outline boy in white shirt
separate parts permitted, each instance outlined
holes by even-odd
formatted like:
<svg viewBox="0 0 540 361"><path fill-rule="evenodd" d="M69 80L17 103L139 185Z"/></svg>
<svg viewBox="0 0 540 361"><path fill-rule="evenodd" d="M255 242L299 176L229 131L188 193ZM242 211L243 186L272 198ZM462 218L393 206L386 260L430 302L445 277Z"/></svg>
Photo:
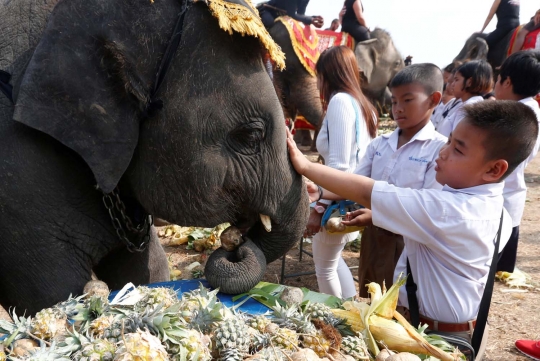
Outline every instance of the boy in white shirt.
<svg viewBox="0 0 540 361"><path fill-rule="evenodd" d="M530 107L536 114L540 122L540 109L538 103L533 97L540 93L540 50L529 50L515 53L506 59L502 65L495 87L495 95L498 100L510 100L519 101ZM513 227L512 234L498 262L498 271L513 272L515 268L519 235L519 227L525 205L527 188L524 177L524 172L527 165L537 154L540 143L538 139L532 152L505 180L504 194L504 205L513 220Z"/></svg>
<svg viewBox="0 0 540 361"><path fill-rule="evenodd" d="M430 120L434 107L440 102L443 82L442 72L436 65L425 63L408 66L396 74L389 86L392 93L392 107L393 115L398 127L394 132L377 137L368 146L365 154L354 173L369 177L375 180L385 181L398 187L418 189L425 188L443 189L435 179L435 161L441 147L445 144L447 139L436 131ZM358 277L360 286L374 281L381 284L385 281L388 288L392 285L395 266L402 252L404 245L402 236L372 225L368 224L362 234ZM360 287L360 297L368 297L367 288ZM361 212L368 215L372 212L366 209Z"/></svg>
<svg viewBox="0 0 540 361"><path fill-rule="evenodd" d="M399 188L390 184L354 174L349 174L309 162L296 147L289 133L287 142L292 163L298 172L323 187L322 192L325 199L342 198L350 199L371 209L373 224L403 235L406 245L401 259L408 258L414 280L418 286L417 295L422 323L426 318L438 321L438 326L429 327L440 331L451 329L458 333L471 335L487 279L504 201L503 196L504 180L531 152L538 136L538 122L533 111L522 103L511 101L492 101L472 104L464 107L465 117L457 126L436 160L436 180L445 185L443 190ZM505 213L501 241L506 240L510 233L511 221ZM317 187L309 184L310 199L316 199L320 196ZM350 216L355 218L344 224L355 225L362 222L354 211ZM399 303L408 308L406 293L401 289ZM396 268L396 274L406 270Z"/></svg>

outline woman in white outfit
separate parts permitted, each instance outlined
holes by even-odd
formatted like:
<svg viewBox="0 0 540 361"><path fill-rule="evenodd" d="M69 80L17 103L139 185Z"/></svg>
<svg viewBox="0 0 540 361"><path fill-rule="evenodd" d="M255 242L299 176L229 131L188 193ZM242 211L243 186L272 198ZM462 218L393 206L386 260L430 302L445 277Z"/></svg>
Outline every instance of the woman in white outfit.
<svg viewBox="0 0 540 361"><path fill-rule="evenodd" d="M317 139L317 147L327 166L347 172L353 172L371 140L376 136L377 120L376 110L363 94L360 87L359 69L353 51L345 46L331 47L321 55L316 65L318 84L326 114ZM312 208L306 231L306 236L313 236L313 252L317 279L320 292L334 295L341 298L348 298L356 295L356 289L352 275L341 255L343 249L346 243L358 237L358 233L338 234L330 234L320 227L322 215L331 202L322 199Z"/></svg>

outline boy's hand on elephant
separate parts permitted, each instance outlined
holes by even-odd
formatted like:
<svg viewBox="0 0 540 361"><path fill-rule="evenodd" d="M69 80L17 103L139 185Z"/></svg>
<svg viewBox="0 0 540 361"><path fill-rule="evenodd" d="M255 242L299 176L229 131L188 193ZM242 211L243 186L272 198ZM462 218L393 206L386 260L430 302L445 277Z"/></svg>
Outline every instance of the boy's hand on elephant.
<svg viewBox="0 0 540 361"><path fill-rule="evenodd" d="M317 212L313 209L312 209L307 223L305 232L304 233L304 237L311 237L318 233L321 229L321 221L323 214Z"/></svg>
<svg viewBox="0 0 540 361"><path fill-rule="evenodd" d="M348 213L347 212L345 220L342 221L342 224L346 226L365 226L372 225L372 211L369 209L364 208Z"/></svg>
<svg viewBox="0 0 540 361"><path fill-rule="evenodd" d="M287 134L287 143L289 151L290 158L295 169L298 173L303 175L308 167L309 167L311 163L302 153L297 147L297 146L290 131L286 128Z"/></svg>

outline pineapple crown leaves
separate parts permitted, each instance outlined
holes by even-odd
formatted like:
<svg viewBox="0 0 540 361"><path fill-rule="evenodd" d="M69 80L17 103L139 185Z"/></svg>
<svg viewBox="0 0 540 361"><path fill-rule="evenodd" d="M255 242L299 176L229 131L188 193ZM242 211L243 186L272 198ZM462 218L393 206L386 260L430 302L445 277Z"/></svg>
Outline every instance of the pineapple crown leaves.
<svg viewBox="0 0 540 361"><path fill-rule="evenodd" d="M70 359L57 350L55 341L54 341L49 348L44 342L41 342L40 347L35 351L31 352L29 356L23 359L15 358L11 358L12 361L70 361Z"/></svg>
<svg viewBox="0 0 540 361"><path fill-rule="evenodd" d="M69 356L73 353L80 350L84 344L89 343L93 340L79 333L75 330L71 331L67 331L68 335L65 339L58 343L58 352L64 355Z"/></svg>
<svg viewBox="0 0 540 361"><path fill-rule="evenodd" d="M12 322L4 320L0 320L0 334L5 334L9 336L1 343L5 346L9 346L13 341L23 338L26 338L31 331L32 325L32 318L30 317L18 316L16 313L14 308L11 314Z"/></svg>
<svg viewBox="0 0 540 361"><path fill-rule="evenodd" d="M74 317L80 312L80 306L83 299L86 295L77 296L79 297L74 297L70 294L67 300L57 304L52 308L59 311L65 315L68 319L72 319Z"/></svg>
<svg viewBox="0 0 540 361"><path fill-rule="evenodd" d="M82 303L78 303L76 306L76 314L72 316L68 316L71 320L76 321L80 321L87 324L109 311L109 305L108 301L100 296L94 295L89 298L86 302Z"/></svg>

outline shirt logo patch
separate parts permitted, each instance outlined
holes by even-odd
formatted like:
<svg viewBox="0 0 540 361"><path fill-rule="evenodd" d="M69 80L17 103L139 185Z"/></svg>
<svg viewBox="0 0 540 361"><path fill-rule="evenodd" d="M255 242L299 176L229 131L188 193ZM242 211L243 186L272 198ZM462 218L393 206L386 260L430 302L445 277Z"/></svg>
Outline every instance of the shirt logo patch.
<svg viewBox="0 0 540 361"><path fill-rule="evenodd" d="M382 156L382 154L380 152L376 151L375 154L377 156Z"/></svg>
<svg viewBox="0 0 540 361"><path fill-rule="evenodd" d="M418 162L423 164L424 163L428 163L429 161L424 158L418 158L410 156L408 159L411 161Z"/></svg>

